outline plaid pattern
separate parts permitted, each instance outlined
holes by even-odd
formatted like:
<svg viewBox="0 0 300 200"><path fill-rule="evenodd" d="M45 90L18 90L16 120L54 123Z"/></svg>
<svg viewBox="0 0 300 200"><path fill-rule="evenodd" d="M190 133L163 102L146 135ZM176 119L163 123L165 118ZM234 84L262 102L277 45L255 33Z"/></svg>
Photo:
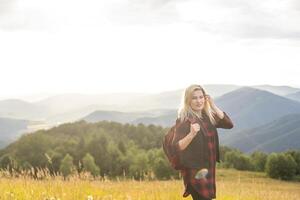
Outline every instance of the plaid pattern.
<svg viewBox="0 0 300 200"><path fill-rule="evenodd" d="M226 128L228 129L234 127L229 117L228 117L224 111L224 119L217 119L217 123L214 127L206 117L202 122L199 122L203 128L203 133L207 142L206 150L208 153L208 173L205 179L196 179L195 176L199 169L195 169L185 168L181 170L181 175L182 175L185 188L183 195L183 197L187 197L190 193L187 189L187 185L190 184L201 196L205 198L210 199L216 198L216 181L215 177L216 171L216 161L218 161L217 157L219 149L218 150L219 145L217 129L215 128Z"/></svg>
<svg viewBox="0 0 300 200"><path fill-rule="evenodd" d="M191 184L192 187L202 196L209 199L216 198L216 188L215 177L216 155L216 143L215 138L217 133L213 130L208 130L208 125L205 121L201 125L205 127L205 134L207 141L207 148L209 163L208 173L206 177L206 179L195 179L196 172L200 169L190 169L186 168L180 171L183 177L183 178L185 189L183 196L184 197L186 197L190 194L187 189L187 184Z"/></svg>

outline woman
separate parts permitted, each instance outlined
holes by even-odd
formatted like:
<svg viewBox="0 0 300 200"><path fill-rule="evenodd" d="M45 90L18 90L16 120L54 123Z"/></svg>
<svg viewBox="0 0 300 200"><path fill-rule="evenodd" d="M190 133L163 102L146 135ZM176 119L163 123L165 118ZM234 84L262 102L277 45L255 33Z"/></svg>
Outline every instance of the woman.
<svg viewBox="0 0 300 200"><path fill-rule="evenodd" d="M219 145L218 134L216 128L232 129L233 124L227 114L218 108L210 96L206 94L203 88L199 85L190 85L185 91L182 100L182 105L178 112L178 117L176 121L176 127L175 136L173 142L174 148L178 154L181 163L184 167L181 171L184 183L185 189L183 197L187 197L190 193L194 200L208 200L216 198L216 192L215 175L216 161L219 162Z"/></svg>

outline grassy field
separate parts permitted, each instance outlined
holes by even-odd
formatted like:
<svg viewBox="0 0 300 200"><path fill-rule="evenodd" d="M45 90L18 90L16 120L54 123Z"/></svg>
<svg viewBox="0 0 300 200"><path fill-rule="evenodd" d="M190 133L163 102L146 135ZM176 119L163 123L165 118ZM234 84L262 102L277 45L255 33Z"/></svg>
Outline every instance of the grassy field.
<svg viewBox="0 0 300 200"><path fill-rule="evenodd" d="M78 200L137 200L178 200L182 199L191 200L191 197L185 198L182 197L183 186L182 181L178 180L164 181L135 181L131 180L123 181L92 181L84 180L74 177L67 181L63 181L61 177L51 178L47 180L38 181L27 178L6 178L2 177L0 180L0 200L24 200ZM300 200L300 183L274 180L266 177L263 173L244 172L228 169L217 169L217 200Z"/></svg>

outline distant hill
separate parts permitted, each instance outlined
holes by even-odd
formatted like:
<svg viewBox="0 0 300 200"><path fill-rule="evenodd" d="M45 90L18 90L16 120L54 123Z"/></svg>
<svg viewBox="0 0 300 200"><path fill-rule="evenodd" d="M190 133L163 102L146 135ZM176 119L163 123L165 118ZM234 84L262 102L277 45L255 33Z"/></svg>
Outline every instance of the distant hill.
<svg viewBox="0 0 300 200"><path fill-rule="evenodd" d="M156 117L146 117L138 118L130 123L137 124L141 123L147 125L153 124L158 125L165 127L169 127L175 123L177 115L177 110L171 110L166 113Z"/></svg>
<svg viewBox="0 0 300 200"><path fill-rule="evenodd" d="M281 137L277 136L279 132L272 134L273 131L279 127L276 127L278 118L282 118L282 124L290 131L289 135L297 137L297 135L292 132L298 130L298 128L291 125L289 128L289 123L284 123L284 120L289 121L293 116L297 118L298 114L291 114L294 113L300 113L300 105L299 103L284 97L262 90L256 89L249 87L243 87L225 94L222 96L215 98L215 103L231 117L235 125L234 129L230 130L219 129L221 141L226 145L239 148L244 151L252 151L258 149L269 152L285 150L289 148L297 148L297 142L290 143L296 141L300 141L295 138L290 142L287 137L283 136ZM85 120L94 122L104 120L136 124L140 123L147 124L154 124L164 126L169 126L173 124L177 114L177 109L171 109L154 114L150 112L141 112L131 113L108 111L97 111L84 118ZM168 97L172 99L180 98L179 91L175 92L162 93L162 97ZM254 128L255 131L255 137L253 137L251 141L248 136L251 133L250 128ZM272 127L268 133L267 133L269 125L265 125L266 123L270 123ZM160 98L157 95L157 102L160 102ZM282 145L277 142L281 141L285 141ZM262 126L262 129L256 128L258 126ZM167 101L161 100L161 102L167 103ZM266 141L262 141L261 137Z"/></svg>
<svg viewBox="0 0 300 200"><path fill-rule="evenodd" d="M88 122L96 122L105 120L108 121L113 121L123 123L127 123L136 124L140 123L147 124L153 124L164 125L161 123L157 123L157 121L162 117L164 121L165 116L172 114L174 119L175 111L176 110L147 110L149 111L141 112L134 112L128 113L124 112L112 111L96 111L90 114L83 118L82 119Z"/></svg>
<svg viewBox="0 0 300 200"><path fill-rule="evenodd" d="M113 105L117 110L124 108L129 102L136 100L135 99L145 95L146 94L132 93L116 93L114 94L102 94L98 95L76 94L65 94L53 96L37 102L35 104L40 106L44 106L50 109L52 115L55 115L70 112L94 105L99 107L99 109L104 109L108 108L111 109Z"/></svg>
<svg viewBox="0 0 300 200"><path fill-rule="evenodd" d="M83 118L85 120L89 122L96 122L105 120L108 121L113 121L123 123L128 123L136 119L136 118L144 116L143 114L139 113L128 113L113 111L96 111Z"/></svg>
<svg viewBox="0 0 300 200"><path fill-rule="evenodd" d="M6 118L30 120L31 121L40 121L42 125L35 126L34 130L38 127L51 127L62 123L73 122L84 118L88 121L97 121L106 120L136 124L141 123L150 124L154 123L155 124L166 126L173 124L176 117L176 110L180 103L183 89L173 90L160 93L152 94L126 93L105 94L97 95L69 94L57 95L32 103L16 99L9 99L0 101L0 117ZM218 96L239 87L240 86L228 85L203 85L210 95L214 96ZM113 114L109 112L113 110ZM12 132L13 136L16 133Z"/></svg>
<svg viewBox="0 0 300 200"><path fill-rule="evenodd" d="M113 110L123 112L138 112L156 109L177 109L181 102L181 98L184 88L175 90L152 94L134 93L116 93L95 95L75 94L63 94L54 96L32 103L30 103L16 99L9 99L0 101L0 117L4 117L21 119L40 120L44 120L51 123L72 121L77 120L96 110ZM242 87L237 85L213 84L207 84L203 86L207 92L209 94L214 98L216 98L240 88ZM289 94L300 90L299 88L294 88L286 86L277 86L261 85L256 87L276 94L283 95Z"/></svg>
<svg viewBox="0 0 300 200"><path fill-rule="evenodd" d="M160 94L155 94L144 97L144 98L146 98L141 101L144 105L149 105L150 103L152 108L161 109L176 109L179 107L184 90L185 89L181 89L179 90L171 91L159 93ZM203 87L208 94L215 98L227 93L235 90L239 88L240 88L240 86L232 85L210 84L208 85L203 85ZM143 103L146 102L145 104Z"/></svg>
<svg viewBox="0 0 300 200"><path fill-rule="evenodd" d="M177 108L180 106L182 94L184 89L177 90L164 92L157 94L151 94L137 97L135 101L131 102L127 102L129 107L135 107L136 112L128 112L124 111L120 112L114 112L119 109L113 109L104 111L101 109L83 118L84 119L90 122L92 121L96 122L97 121L106 120L136 124L140 123L149 124L153 124L165 126L169 126L173 124L176 118L177 114ZM240 86L232 85L203 85L204 89L213 97L222 95L230 91L240 88ZM153 110L160 110L160 113L153 113Z"/></svg>
<svg viewBox="0 0 300 200"><path fill-rule="evenodd" d="M228 93L216 99L216 104L223 110L229 114L234 122L235 126L234 128L238 130L251 128L259 126L267 123L286 115L294 113L300 113L300 103L281 96L276 95L272 93L265 91L248 87L244 87Z"/></svg>
<svg viewBox="0 0 300 200"><path fill-rule="evenodd" d="M217 84L206 84L208 85L203 85L204 88L207 93L211 96L215 98L219 97L227 93L231 92L240 88L244 86L233 85Z"/></svg>
<svg viewBox="0 0 300 200"><path fill-rule="evenodd" d="M13 141L19 137L26 129L29 122L30 121L24 120L20 120L5 118L0 118L0 148L1 148L7 145L8 143Z"/></svg>
<svg viewBox="0 0 300 200"><path fill-rule="evenodd" d="M293 124L293 120L291 116L297 118L300 113L300 103L296 101L275 94L267 91L248 87L242 87L214 98L216 105L226 112L231 118L234 124L234 128L229 130L219 129L221 143L222 142L227 145L240 148L244 151L252 151L256 149L261 149L265 151L280 151L288 147L294 147L297 136L293 131L298 131L297 122ZM101 105L94 104L86 107L80 107L76 110L54 115L48 118L52 120L54 125L56 121L67 122L68 119L74 121L82 119L88 122L113 121L123 123L137 124L141 123L147 125L152 124L165 127L169 127L174 124L177 114L177 109L165 109L161 108L169 102L171 106L177 104L181 95L179 90L152 95L148 95L149 100L143 99L147 96L139 96L134 98L137 102L129 102L134 99L127 98L128 102L123 101L123 105L128 104L132 106L151 105L150 107L158 107L158 109L153 109L131 112L120 112L118 109L114 110L108 110L108 108L114 108L114 106L109 107L105 110L101 110ZM278 119L282 125L287 130L293 141L286 141L285 136L279 137L280 133L275 131L278 126ZM253 130L255 133L255 137L249 139L249 135ZM11 138L14 138L16 132L13 133ZM282 145L277 142L283 141ZM123 106L119 103L119 108ZM26 127L26 123L21 129ZM47 106L41 104L38 106ZM45 127L50 124L44 124Z"/></svg>
<svg viewBox="0 0 300 200"><path fill-rule="evenodd" d="M221 144L237 148L244 152L248 152L249 153L258 150L266 152L278 152L285 151L289 149L300 149L300 114L291 114L282 117L273 121L269 123L252 129L236 132L229 132L225 135L221 136Z"/></svg>
<svg viewBox="0 0 300 200"><path fill-rule="evenodd" d="M179 106L181 99L182 94L184 89L181 89L152 94L134 93L118 93L108 94L94 95L72 94L68 94L58 95L36 102L36 105L40 106L44 106L48 108L53 115L61 114L66 112L71 113L72 111L82 109L86 107L87 108L92 105L97 106L99 110L117 110L123 112L138 112L146 110L155 109L175 109ZM240 87L235 85L226 85L218 84L212 85L202 85L212 97L220 96L226 93L234 90Z"/></svg>
<svg viewBox="0 0 300 200"><path fill-rule="evenodd" d="M265 124L285 115L295 113L300 113L300 103L294 101L278 95L265 91L248 87L244 87L225 94L221 97L215 98L215 103L231 117L235 125L234 129L239 130L253 128ZM147 123L145 124L153 123L159 125L171 126L174 122L176 115L177 110L173 110L169 114L157 117L143 118L136 120L141 123ZM219 132L223 132L222 128Z"/></svg>
<svg viewBox="0 0 300 200"><path fill-rule="evenodd" d="M0 150L0 158L1 166L3 166L2 158L9 157L13 158L19 166L45 167L46 166L58 173L60 164L64 157L68 152L74 159L74 163L77 167L87 153L89 153L94 157L96 164L101 168L101 175L120 176L124 173L132 175L136 172L131 166L148 163L148 152L151 163L156 162L155 159L159 157L165 159L164 155L161 148L161 142L166 130L159 126L145 126L141 124L136 126L127 124L122 124L115 122L110 122L104 121L96 123L88 123L84 121L63 124L52 128L48 130L40 130L33 133L24 135L17 140L6 147ZM51 165L49 162L49 156L51 159Z"/></svg>
<svg viewBox="0 0 300 200"><path fill-rule="evenodd" d="M33 103L28 102L15 99L9 99L0 101L0 117L8 118L43 121L50 126L57 124L76 121L85 117L91 114L87 120L109 120L137 124L137 123L154 124L165 126L169 126L173 124L176 117L177 108L180 106L183 89L153 94L122 93L95 95L68 94L55 96ZM235 123L235 129L251 128L271 121L287 114L299 112L299 103L287 98L265 91L266 89L279 92L282 94L297 90L297 88L272 86L259 86L265 89L261 90L233 85L216 85L202 85L206 90L215 100L218 106L228 113L233 119ZM110 111L116 111L121 113L108 114ZM153 109L160 112L153 113ZM92 113L96 111L100 111L100 113Z"/></svg>
<svg viewBox="0 0 300 200"><path fill-rule="evenodd" d="M297 93L294 93L286 95L287 98L300 102L300 92L295 92Z"/></svg>
<svg viewBox="0 0 300 200"><path fill-rule="evenodd" d="M256 86L252 86L250 87L254 88L267 91L281 96L285 96L289 94L296 93L294 92L299 92L300 90L300 88L296 88L288 86L280 86L264 85L258 85Z"/></svg>
<svg viewBox="0 0 300 200"><path fill-rule="evenodd" d="M104 120L109 121L113 121L123 123L128 123L136 125L140 123L142 124L149 125L151 124L165 127L169 127L175 123L177 116L177 110L173 109L174 110L161 110L160 112L151 110L143 112L129 113L113 111L96 111L83 118L82 119L88 122L98 122Z"/></svg>
<svg viewBox="0 0 300 200"><path fill-rule="evenodd" d="M28 103L28 102L16 99L9 99L5 100L1 100L0 103L0 117L2 117L9 118L34 120L44 118L47 116L47 111L48 113L47 107L41 106L39 106L33 103Z"/></svg>
<svg viewBox="0 0 300 200"><path fill-rule="evenodd" d="M107 111L111 111L111 110L123 112L142 112L152 110L177 109L181 102L181 98L184 88L175 90L152 94L134 93L118 93L94 95L76 94L63 94L54 96L32 103L15 99L11 99L0 101L0 117L6 117L11 118L44 121L51 124L70 122L78 120L91 113L98 110ZM241 87L234 85L210 84L208 85L202 85L212 97L217 97ZM147 117L154 117L152 116L144 116Z"/></svg>
<svg viewBox="0 0 300 200"><path fill-rule="evenodd" d="M83 107L62 113L58 114L54 114L48 117L46 120L49 124L60 124L64 123L77 121L82 118L98 110L102 110L102 106L95 105L91 105L89 106ZM111 107L107 107L108 110Z"/></svg>
<svg viewBox="0 0 300 200"><path fill-rule="evenodd" d="M238 130L253 128L262 125L285 115L293 113L300 113L300 103L278 95L265 91L248 87L244 87L225 94L221 97L215 98L215 103L231 117L235 125L233 129ZM93 113L93 121L109 120L114 121L130 123L135 123L154 124L164 126L171 126L176 118L177 114L177 110L171 109L166 113L162 113L159 115L154 115L146 111L142 113L124 113L116 112L110 113L111 111L104 112L102 111ZM91 118L84 118L91 122ZM219 131L223 133L223 130Z"/></svg>

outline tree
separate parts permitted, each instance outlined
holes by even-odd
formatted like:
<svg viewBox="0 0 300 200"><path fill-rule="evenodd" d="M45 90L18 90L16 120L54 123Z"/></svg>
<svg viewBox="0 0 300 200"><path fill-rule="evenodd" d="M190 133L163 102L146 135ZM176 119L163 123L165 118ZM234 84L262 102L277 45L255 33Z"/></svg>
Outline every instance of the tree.
<svg viewBox="0 0 300 200"><path fill-rule="evenodd" d="M272 178L287 180L288 180L292 179L296 172L297 165L295 161L291 155L287 155L283 153L275 154L277 153L273 153L268 156L266 164L266 173Z"/></svg>
<svg viewBox="0 0 300 200"><path fill-rule="evenodd" d="M126 154L126 148L123 141L119 141L118 145L118 149L124 154Z"/></svg>
<svg viewBox="0 0 300 200"><path fill-rule="evenodd" d="M224 146L220 145L220 156L219 154L220 158L220 161L224 162L225 160L225 154L227 154L225 153L235 150L227 146Z"/></svg>
<svg viewBox="0 0 300 200"><path fill-rule="evenodd" d="M160 158L155 159L154 168L153 170L156 177L156 178L161 179L170 179L172 177L178 178L178 172L172 168L171 167L168 161L164 158L158 157Z"/></svg>
<svg viewBox="0 0 300 200"><path fill-rule="evenodd" d="M140 153L135 154L133 161L129 169L129 173L136 179L145 179L144 174L148 172L148 158L146 154L147 153L142 152L138 152Z"/></svg>
<svg viewBox="0 0 300 200"><path fill-rule="evenodd" d="M239 170L252 170L253 168L253 166L250 160L250 158L244 155L240 152L234 151L230 151L225 154L225 166L230 167L232 167Z"/></svg>
<svg viewBox="0 0 300 200"><path fill-rule="evenodd" d="M297 150L290 150L285 153L291 155L297 164L296 173L296 175L300 175L300 150L296 151Z"/></svg>
<svg viewBox="0 0 300 200"><path fill-rule="evenodd" d="M55 151L57 150L49 150L49 152L48 150L46 154L45 152L45 155L48 161L48 165L47 166L50 171L51 174L54 175L58 172L59 172L60 168L60 165L63 158L63 154L60 154L62 153Z"/></svg>
<svg viewBox="0 0 300 200"><path fill-rule="evenodd" d="M259 151L256 151L251 154L251 161L253 165L255 170L258 171L264 172L263 171L265 170L265 166L267 159L268 155L264 153Z"/></svg>
<svg viewBox="0 0 300 200"><path fill-rule="evenodd" d="M107 149L108 147L108 136L104 135L102 135L95 137L87 146L87 151L94 157L96 165L100 167L101 171L101 176L103 176L109 172L109 167L108 162L109 158Z"/></svg>
<svg viewBox="0 0 300 200"><path fill-rule="evenodd" d="M90 172L94 177L98 175L99 175L100 171L99 167L95 164L95 162L94 157L90 154L88 152L82 160L83 164L83 169L86 171Z"/></svg>
<svg viewBox="0 0 300 200"><path fill-rule="evenodd" d="M17 147L14 155L20 162L24 162L26 161L30 163L33 167L44 168L46 167L48 162L46 156L45 158L45 154L50 147L49 147L51 143L51 139L46 135L42 133L38 132L35 134L23 135L22 140L18 141Z"/></svg>
<svg viewBox="0 0 300 200"><path fill-rule="evenodd" d="M117 146L114 142L110 142L107 148L107 155L108 157L106 165L107 165L108 173L110 175L114 177L120 175L122 175L123 170L122 167L122 154L120 150L119 150Z"/></svg>
<svg viewBox="0 0 300 200"><path fill-rule="evenodd" d="M60 170L64 177L65 178L71 174L74 168L73 162L73 158L68 154L66 154L66 155L62 161L61 160Z"/></svg>
<svg viewBox="0 0 300 200"><path fill-rule="evenodd" d="M3 169L8 170L11 174L12 172L13 171L11 170L16 169L17 165L17 163L13 157L7 154L3 155L0 159L0 168Z"/></svg>

